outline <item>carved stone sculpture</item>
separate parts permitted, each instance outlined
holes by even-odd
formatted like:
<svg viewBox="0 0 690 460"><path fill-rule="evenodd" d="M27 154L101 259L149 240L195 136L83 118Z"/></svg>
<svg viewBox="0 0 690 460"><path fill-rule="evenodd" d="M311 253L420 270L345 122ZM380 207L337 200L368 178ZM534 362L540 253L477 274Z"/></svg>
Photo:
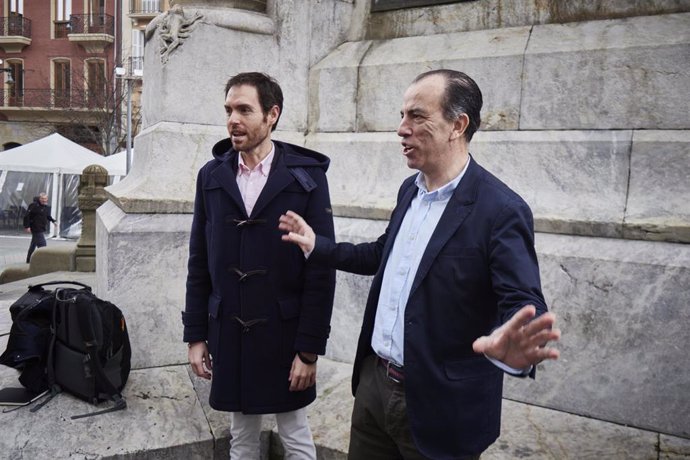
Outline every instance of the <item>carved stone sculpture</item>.
<svg viewBox="0 0 690 460"><path fill-rule="evenodd" d="M192 17L187 17L184 12L181 5L175 4L172 8L156 19L158 23L159 33L161 41L161 47L160 51L161 57L161 61L163 64L167 63L170 54L182 44L189 37L194 26L203 16L197 12Z"/></svg>

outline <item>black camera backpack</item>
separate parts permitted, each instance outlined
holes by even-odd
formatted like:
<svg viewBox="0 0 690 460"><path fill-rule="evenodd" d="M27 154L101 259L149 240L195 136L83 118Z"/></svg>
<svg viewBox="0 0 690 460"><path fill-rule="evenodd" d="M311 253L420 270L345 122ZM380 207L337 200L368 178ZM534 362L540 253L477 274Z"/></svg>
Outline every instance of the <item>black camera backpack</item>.
<svg viewBox="0 0 690 460"><path fill-rule="evenodd" d="M21 370L19 381L29 392L38 394L49 389L50 395L30 410L36 411L61 391L65 391L93 404L108 400L114 402L114 406L97 412L73 417L77 418L127 408L121 392L127 381L131 365L131 349L124 315L114 304L100 299L93 294L89 286L76 282L50 282L28 287L28 291L9 308L13 323L6 351L0 356L0 363ZM59 287L54 290L45 290L46 285L80 285L80 288Z"/></svg>

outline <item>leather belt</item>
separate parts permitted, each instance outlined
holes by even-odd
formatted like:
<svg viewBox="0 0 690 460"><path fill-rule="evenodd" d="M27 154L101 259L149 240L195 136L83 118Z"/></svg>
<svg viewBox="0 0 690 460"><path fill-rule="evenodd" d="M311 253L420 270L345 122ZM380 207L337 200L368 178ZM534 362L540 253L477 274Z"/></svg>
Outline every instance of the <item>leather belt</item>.
<svg viewBox="0 0 690 460"><path fill-rule="evenodd" d="M403 383L405 379L403 367L396 364L381 357L377 356L377 365L382 367L385 371L387 378L396 383Z"/></svg>

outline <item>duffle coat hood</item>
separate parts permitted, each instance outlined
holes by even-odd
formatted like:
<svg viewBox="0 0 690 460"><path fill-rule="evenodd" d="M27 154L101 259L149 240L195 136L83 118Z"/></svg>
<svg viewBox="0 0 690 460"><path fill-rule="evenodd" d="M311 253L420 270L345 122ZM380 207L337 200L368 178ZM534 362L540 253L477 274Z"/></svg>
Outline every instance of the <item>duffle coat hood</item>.
<svg viewBox="0 0 690 460"><path fill-rule="evenodd" d="M298 246L281 241L282 232L278 228L280 215L291 209L303 216L317 234L334 235L332 215L326 175L329 159L321 153L274 140L275 154L266 183L250 215L246 211L237 183L238 153L232 146L229 138L214 145L212 160L202 167L198 175L189 253L186 304L183 316L185 342L207 341L213 364L210 404L213 409L257 414L285 412L304 407L316 398L315 386L300 392L290 392L288 378L291 365L297 351L323 354L329 333L335 283L335 271L308 263Z"/></svg>

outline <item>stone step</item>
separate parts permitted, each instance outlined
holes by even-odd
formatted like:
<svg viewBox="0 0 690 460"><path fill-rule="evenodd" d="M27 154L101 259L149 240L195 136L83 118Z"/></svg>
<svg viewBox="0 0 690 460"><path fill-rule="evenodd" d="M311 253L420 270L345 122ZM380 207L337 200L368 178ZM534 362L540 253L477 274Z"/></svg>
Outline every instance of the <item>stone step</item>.
<svg viewBox="0 0 690 460"><path fill-rule="evenodd" d="M208 408L209 383L192 376L188 366L179 365L133 370L123 393L128 405L126 410L75 420L71 416L93 411L97 408L67 394L59 395L37 412L33 413L26 407L0 415L3 430L0 445L3 458L60 459L149 459L192 460L227 458L229 442L229 415ZM628 460L660 458L685 458L690 455L690 440L605 422L508 400L504 400L501 438L481 457L489 460L567 458L600 458ZM319 362L318 399L309 408L309 419L317 447L318 458L322 460L346 460L350 418L353 401L350 390L351 365L322 358ZM281 458L282 452L273 417L266 416L262 438L262 460ZM3 366L0 370L0 388L18 386L16 371ZM0 341L0 348L4 349L7 340L5 336Z"/></svg>

